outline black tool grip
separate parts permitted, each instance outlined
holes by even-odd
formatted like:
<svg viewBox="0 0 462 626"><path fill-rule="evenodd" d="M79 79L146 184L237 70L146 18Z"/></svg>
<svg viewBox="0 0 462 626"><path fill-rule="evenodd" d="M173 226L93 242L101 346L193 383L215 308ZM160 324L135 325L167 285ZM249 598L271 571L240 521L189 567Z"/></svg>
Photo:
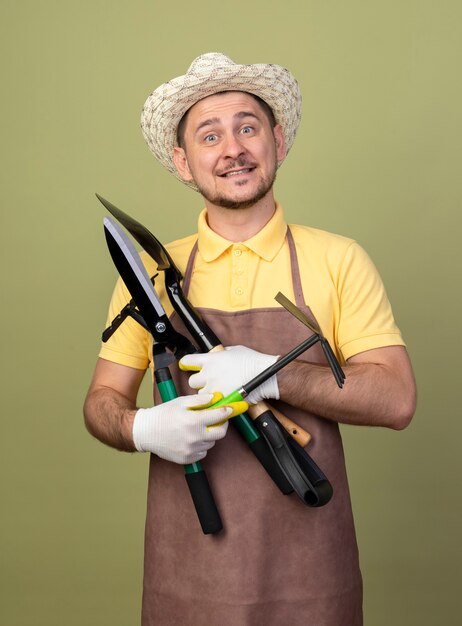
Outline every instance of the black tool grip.
<svg viewBox="0 0 462 626"><path fill-rule="evenodd" d="M175 270L171 267L166 270L165 282L167 293L173 307L183 321L187 329L198 344L200 349L206 352L210 351L221 344L221 342L211 329L202 319L200 315L191 304L185 296L179 284L179 278Z"/></svg>
<svg viewBox="0 0 462 626"><path fill-rule="evenodd" d="M223 528L222 521L215 503L211 489L205 472L203 470L198 472L185 474L189 489L197 514L202 530L204 534L212 534L217 533Z"/></svg>
<svg viewBox="0 0 462 626"><path fill-rule="evenodd" d="M266 471L284 495L288 495L294 491L292 487L281 470L278 464L275 460L264 438L260 437L260 438L248 444L254 454L263 466Z"/></svg>
<svg viewBox="0 0 462 626"><path fill-rule="evenodd" d="M328 503L332 496L333 490L325 475L302 447L289 435L283 429L277 420L270 411L266 411L253 422L260 431L263 437L267 442L276 463L293 489L305 504L311 507L320 507Z"/></svg>
<svg viewBox="0 0 462 626"><path fill-rule="evenodd" d="M329 502L333 494L333 489L331 484L325 475L312 458L293 438L289 438L288 443L309 481L313 485L313 490L309 496L307 503L311 506L318 507L323 506Z"/></svg>

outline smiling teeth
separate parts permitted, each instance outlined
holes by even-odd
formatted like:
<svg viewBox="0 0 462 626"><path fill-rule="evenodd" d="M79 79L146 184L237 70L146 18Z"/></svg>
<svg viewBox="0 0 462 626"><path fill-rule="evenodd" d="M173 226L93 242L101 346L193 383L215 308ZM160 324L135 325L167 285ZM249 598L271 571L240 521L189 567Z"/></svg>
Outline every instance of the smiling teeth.
<svg viewBox="0 0 462 626"><path fill-rule="evenodd" d="M251 168L246 168L241 170L229 172L224 175L227 177L232 176L244 173L249 173Z"/></svg>

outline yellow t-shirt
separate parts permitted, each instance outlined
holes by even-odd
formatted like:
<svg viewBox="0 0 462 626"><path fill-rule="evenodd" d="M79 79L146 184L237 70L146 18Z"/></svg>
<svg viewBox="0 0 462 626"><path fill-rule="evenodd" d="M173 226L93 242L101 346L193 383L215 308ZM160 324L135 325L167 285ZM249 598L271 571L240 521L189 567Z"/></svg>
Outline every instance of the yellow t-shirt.
<svg viewBox="0 0 462 626"><path fill-rule="evenodd" d="M358 353L375 348L393 345L404 345L400 332L395 323L392 312L381 278L366 252L353 240L317 229L298 225L290 225L296 248L304 297L328 340L342 362ZM260 232L245 242L232 243L208 228L205 209L200 213L197 234L172 242L166 246L179 269L184 274L191 250L197 239L198 247L188 298L195 307L235 311L257 308L280 307L274 298L279 290L294 303L289 249L286 237L287 226L281 206L277 205L275 214ZM127 366L145 370L151 364L151 336L136 322L129 317L101 348L99 357ZM119 278L112 298L108 315L108 324L131 298L123 283ZM163 275L161 271L156 279L156 289L168 315L173 312L163 284ZM156 273L157 265L146 253L141 254L150 277Z"/></svg>

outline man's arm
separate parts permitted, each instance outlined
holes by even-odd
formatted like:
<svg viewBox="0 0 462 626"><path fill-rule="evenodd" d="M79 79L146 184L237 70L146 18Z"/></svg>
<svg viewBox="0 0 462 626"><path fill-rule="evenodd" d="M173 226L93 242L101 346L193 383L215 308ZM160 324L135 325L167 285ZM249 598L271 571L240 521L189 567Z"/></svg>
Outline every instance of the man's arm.
<svg viewBox="0 0 462 626"><path fill-rule="evenodd" d="M280 399L290 404L337 422L360 425L383 426L398 430L404 429L410 422L414 414L416 406L416 386L411 364L406 349L402 346L391 346L369 350L351 357L344 368L346 379L342 390L335 384L330 367L294 361L277 374Z"/></svg>
<svg viewBox="0 0 462 626"><path fill-rule="evenodd" d="M94 374L84 403L84 415L86 427L91 434L104 443L119 450L132 452L136 450L132 436L134 416L137 410L136 399L145 371L125 366L100 358L97 362Z"/></svg>
<svg viewBox="0 0 462 626"><path fill-rule="evenodd" d="M399 430L408 425L415 411L416 391L412 369L406 349L401 346L390 346L365 351L350 358L344 368L346 379L342 390L337 386L330 368L326 366L298 361L291 362L276 375L255 389L249 396L251 403L264 399L280 399L289 404L334 421L351 424L383 426ZM242 346L228 348L223 351L188 355L180 361L182 369L196 371L189 379L190 386L207 392L220 391L225 395L239 388L273 363L277 357L263 354Z"/></svg>

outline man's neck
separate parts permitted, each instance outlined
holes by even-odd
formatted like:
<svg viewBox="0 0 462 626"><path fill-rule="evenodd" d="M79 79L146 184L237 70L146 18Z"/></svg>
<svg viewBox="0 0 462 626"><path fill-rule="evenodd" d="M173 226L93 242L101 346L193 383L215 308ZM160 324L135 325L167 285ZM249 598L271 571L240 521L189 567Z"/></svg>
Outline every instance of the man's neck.
<svg viewBox="0 0 462 626"><path fill-rule="evenodd" d="M273 193L269 193L253 206L243 209L229 209L221 207L205 202L207 210L207 221L210 228L215 232L229 241L238 242L245 241L249 239L259 232L268 222L274 214L276 207Z"/></svg>

